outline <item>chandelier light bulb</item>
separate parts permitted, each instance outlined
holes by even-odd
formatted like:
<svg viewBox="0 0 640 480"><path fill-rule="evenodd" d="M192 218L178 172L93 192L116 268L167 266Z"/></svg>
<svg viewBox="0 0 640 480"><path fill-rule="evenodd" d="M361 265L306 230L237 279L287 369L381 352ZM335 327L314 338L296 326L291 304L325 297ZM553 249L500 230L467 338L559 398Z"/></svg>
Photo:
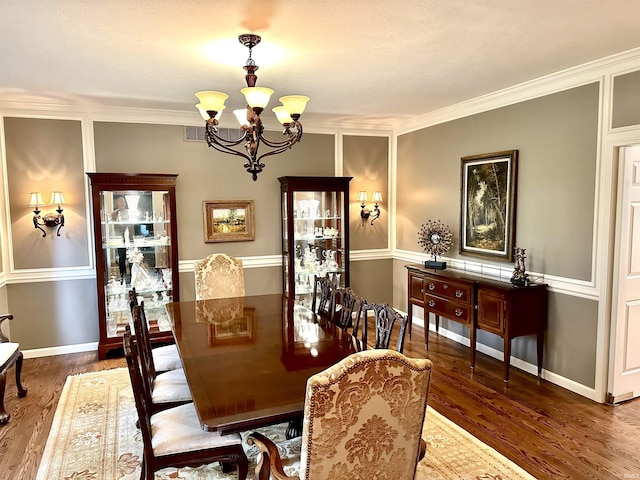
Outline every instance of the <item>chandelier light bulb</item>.
<svg viewBox="0 0 640 480"><path fill-rule="evenodd" d="M241 109L237 109L232 112L235 116L240 126L248 126L247 113L246 107Z"/></svg>
<svg viewBox="0 0 640 480"><path fill-rule="evenodd" d="M293 122L293 120L290 115L287 111L283 105L275 107L272 110L276 116L279 122L284 125L289 124Z"/></svg>

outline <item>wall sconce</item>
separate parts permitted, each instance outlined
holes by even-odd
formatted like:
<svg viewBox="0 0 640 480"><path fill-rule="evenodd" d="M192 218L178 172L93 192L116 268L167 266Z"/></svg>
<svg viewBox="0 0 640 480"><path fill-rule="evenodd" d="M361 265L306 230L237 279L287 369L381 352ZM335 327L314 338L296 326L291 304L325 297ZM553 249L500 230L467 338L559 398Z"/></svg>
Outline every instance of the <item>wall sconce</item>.
<svg viewBox="0 0 640 480"><path fill-rule="evenodd" d="M42 196L39 192L32 192L30 195L29 207L34 207L33 214L34 212L33 223L35 228L41 230L43 234L42 236L46 238L46 233L42 226L45 226L53 228L57 226L57 236L60 236L60 230L64 225L64 219L63 210L60 206L66 204L62 192L56 191L51 194L49 205L57 205L56 214L52 213L48 213L41 217L40 215L41 211L38 207L44 205L44 203Z"/></svg>
<svg viewBox="0 0 640 480"><path fill-rule="evenodd" d="M371 218L370 224L373 225L373 222L380 217L380 211L378 202L383 202L380 190L373 193L372 200L375 204L373 210L365 209L365 202L367 202L367 191L360 191L358 195L357 200L361 202L361 212L362 226L364 226L366 221Z"/></svg>

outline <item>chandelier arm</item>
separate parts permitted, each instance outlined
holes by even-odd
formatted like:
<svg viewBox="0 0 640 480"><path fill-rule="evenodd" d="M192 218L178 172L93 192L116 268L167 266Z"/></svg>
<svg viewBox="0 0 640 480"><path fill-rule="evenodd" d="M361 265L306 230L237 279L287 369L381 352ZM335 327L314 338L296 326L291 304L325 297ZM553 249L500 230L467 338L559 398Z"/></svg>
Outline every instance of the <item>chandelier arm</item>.
<svg viewBox="0 0 640 480"><path fill-rule="evenodd" d="M270 147L274 148L273 150L266 152L263 154L259 156L257 160L260 160L265 157L274 155L285 152L286 151L296 144L298 140L296 139L292 139L294 140L283 145L280 145L275 148L273 146L269 145Z"/></svg>
<svg viewBox="0 0 640 480"><path fill-rule="evenodd" d="M246 154L240 151L235 150L225 145L215 142L211 142L207 139L208 146L220 152L225 153L236 155L250 161L250 157Z"/></svg>
<svg viewBox="0 0 640 480"><path fill-rule="evenodd" d="M262 140L265 144L272 148L276 148L285 147L289 148L298 142L301 138L303 134L302 126L299 121L294 121L285 127L283 134L288 136L287 140L281 141L272 141L261 135ZM296 131L292 133L292 127Z"/></svg>
<svg viewBox="0 0 640 480"><path fill-rule="evenodd" d="M206 139L209 146L213 147L212 142L225 148L238 145L246 140L247 134L246 129L243 133L243 136L235 140L229 140L222 137L218 135L217 120L213 119L209 119L206 123L205 127L206 131ZM229 151L236 152L231 150Z"/></svg>

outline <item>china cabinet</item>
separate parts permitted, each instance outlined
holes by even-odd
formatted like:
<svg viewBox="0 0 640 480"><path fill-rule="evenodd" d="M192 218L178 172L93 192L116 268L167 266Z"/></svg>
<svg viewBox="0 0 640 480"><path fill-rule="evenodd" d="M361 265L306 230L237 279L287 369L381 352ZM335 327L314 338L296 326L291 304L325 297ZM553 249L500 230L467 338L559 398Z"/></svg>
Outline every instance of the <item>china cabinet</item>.
<svg viewBox="0 0 640 480"><path fill-rule="evenodd" d="M279 178L281 186L283 283L283 291L286 296L294 299L297 304L311 306L315 275L322 276L328 274L340 286L349 286L349 183L352 177L298 177L289 176Z"/></svg>
<svg viewBox="0 0 640 480"><path fill-rule="evenodd" d="M168 341L172 340L171 329L164 307L166 303L179 300L179 277L177 265L178 257L175 190L177 174L87 173L91 181L99 319L99 337L98 354L102 360L110 350L122 347L122 335L131 321L128 292L134 287L140 301L144 301L145 312L154 341Z"/></svg>

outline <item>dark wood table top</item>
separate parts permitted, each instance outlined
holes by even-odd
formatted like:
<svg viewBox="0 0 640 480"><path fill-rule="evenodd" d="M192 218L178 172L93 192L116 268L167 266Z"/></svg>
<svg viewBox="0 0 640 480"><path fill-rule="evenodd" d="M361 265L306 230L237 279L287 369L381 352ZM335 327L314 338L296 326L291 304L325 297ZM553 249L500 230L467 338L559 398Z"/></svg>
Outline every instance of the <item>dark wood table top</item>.
<svg viewBox="0 0 640 480"><path fill-rule="evenodd" d="M298 419L302 416L307 379L361 348L361 344L350 335L320 318L308 309L294 304L282 295L278 294L225 299L168 303L166 307L196 409L205 430L233 433L271 424Z"/></svg>

